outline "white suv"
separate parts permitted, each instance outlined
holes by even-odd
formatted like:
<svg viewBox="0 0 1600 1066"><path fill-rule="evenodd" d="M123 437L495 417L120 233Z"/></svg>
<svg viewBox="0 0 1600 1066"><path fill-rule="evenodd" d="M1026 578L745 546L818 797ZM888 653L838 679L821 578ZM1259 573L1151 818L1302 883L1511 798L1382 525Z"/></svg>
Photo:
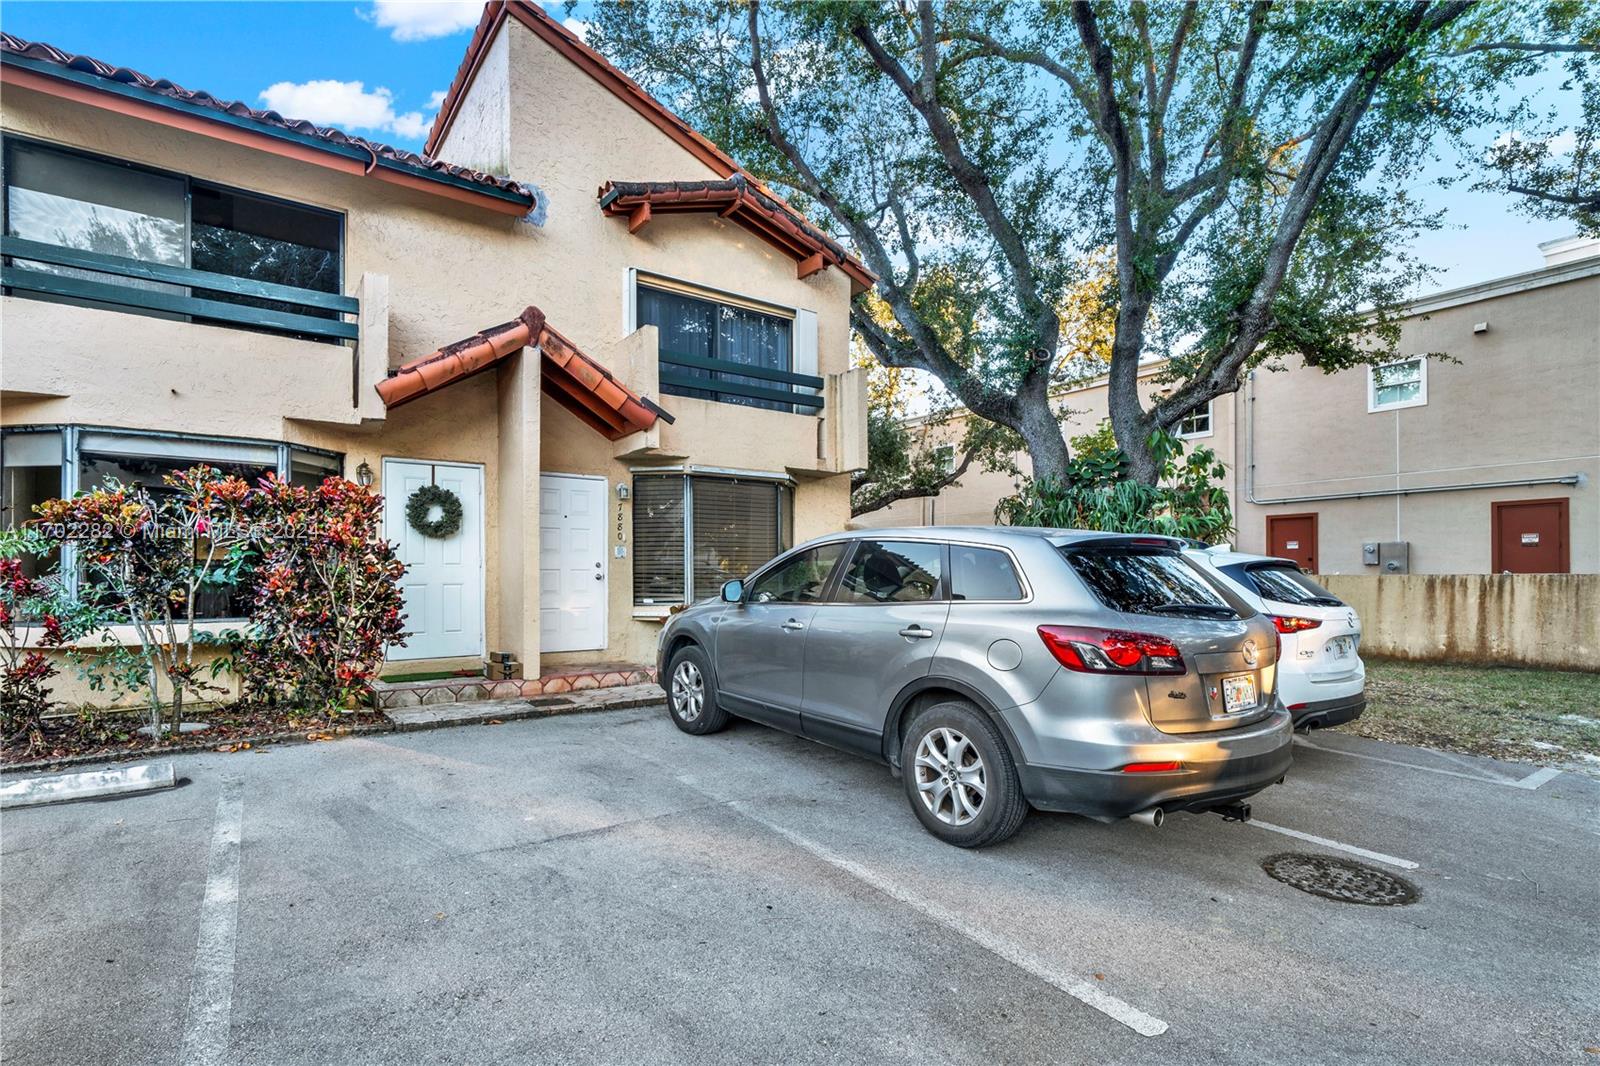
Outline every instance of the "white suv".
<svg viewBox="0 0 1600 1066"><path fill-rule="evenodd" d="M1213 549L1188 549L1185 554L1208 572L1219 576L1260 611L1270 616L1280 635L1281 651L1278 687L1280 698L1291 712L1296 728L1332 726L1356 719L1366 708L1364 665L1359 655L1361 629L1358 614L1307 575L1292 560Z"/></svg>

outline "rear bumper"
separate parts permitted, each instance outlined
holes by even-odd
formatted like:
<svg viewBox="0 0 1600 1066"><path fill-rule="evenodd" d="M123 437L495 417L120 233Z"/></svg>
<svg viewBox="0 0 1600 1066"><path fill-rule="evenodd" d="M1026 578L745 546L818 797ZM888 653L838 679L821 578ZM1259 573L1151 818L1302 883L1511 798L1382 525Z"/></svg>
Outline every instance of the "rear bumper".
<svg viewBox="0 0 1600 1066"><path fill-rule="evenodd" d="M1357 719L1366 710L1367 700L1363 692L1352 696L1309 703L1292 711L1296 728L1319 728L1335 726Z"/></svg>
<svg viewBox="0 0 1600 1066"><path fill-rule="evenodd" d="M1117 770L1096 770L1020 764L1018 770L1024 793L1032 805L1040 810L1076 813L1105 820L1122 818L1156 806L1168 812L1197 811L1249 797L1284 777L1292 760L1292 734L1288 713L1279 711L1270 722L1252 726L1250 742L1231 751L1228 737L1214 734L1208 739L1198 739L1140 748L1137 758L1142 761L1179 760L1184 769L1169 773L1124 773Z"/></svg>

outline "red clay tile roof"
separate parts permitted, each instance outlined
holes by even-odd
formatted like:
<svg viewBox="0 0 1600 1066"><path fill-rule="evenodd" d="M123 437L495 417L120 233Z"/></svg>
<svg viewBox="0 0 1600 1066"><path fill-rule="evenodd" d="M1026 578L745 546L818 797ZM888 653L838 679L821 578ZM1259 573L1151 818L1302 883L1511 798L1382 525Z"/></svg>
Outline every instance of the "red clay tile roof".
<svg viewBox="0 0 1600 1066"><path fill-rule="evenodd" d="M542 390L610 440L653 427L658 417L672 423L673 417L650 400L634 392L547 323L542 310L530 305L515 320L492 327L403 365L375 387L389 410L486 370L524 347L538 345L543 355Z"/></svg>
<svg viewBox="0 0 1600 1066"><path fill-rule="evenodd" d="M450 127L458 107L485 52L507 17L514 17L544 41L724 179L740 177L767 202L777 205L778 212L793 218L805 217L748 173L723 150L658 101L653 96L542 9L541 5L523 0L488 0L461 64L436 115L425 148L435 152ZM871 287L878 279L862 262L830 239L823 237L840 256L833 261L850 276L857 292Z"/></svg>
<svg viewBox="0 0 1600 1066"><path fill-rule="evenodd" d="M72 54L45 43L26 41L8 33L0 33L0 60L4 60L6 80L37 88L42 87L28 75L51 76L124 96L179 109L185 113L235 127L255 127L277 134L290 133L303 143L363 160L365 173L384 167L511 201L522 214L537 205L535 191L511 178L488 174L300 120L287 118L274 111L253 109L242 102L221 100L204 91L188 90L165 79L155 79L127 68L114 66L88 56Z"/></svg>
<svg viewBox="0 0 1600 1066"><path fill-rule="evenodd" d="M630 232L637 232L655 213L714 212L741 225L796 259L801 279L837 264L865 288L877 280L857 263L839 243L810 223L803 215L747 179L743 173L737 173L722 181L609 182L598 191L601 209L608 215L628 217Z"/></svg>

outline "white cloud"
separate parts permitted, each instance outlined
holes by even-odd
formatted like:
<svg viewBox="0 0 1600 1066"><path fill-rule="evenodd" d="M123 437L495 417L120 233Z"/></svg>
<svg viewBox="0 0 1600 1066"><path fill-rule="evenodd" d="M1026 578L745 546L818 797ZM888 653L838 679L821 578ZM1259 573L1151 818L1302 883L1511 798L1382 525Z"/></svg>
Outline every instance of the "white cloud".
<svg viewBox="0 0 1600 1066"><path fill-rule="evenodd" d="M569 16L562 20L562 25L581 40L587 43L590 24L586 21L577 19Z"/></svg>
<svg viewBox="0 0 1600 1066"><path fill-rule="evenodd" d="M400 113L396 111L393 91L381 86L369 91L361 81L315 80L303 83L276 82L258 95L267 107L288 117L348 130L362 130L392 133L405 140L418 140L425 137L444 94L438 91L431 95L426 113L416 110Z"/></svg>
<svg viewBox="0 0 1600 1066"><path fill-rule="evenodd" d="M439 90L431 93L427 107L429 110L436 111L441 107L447 95L447 90Z"/></svg>
<svg viewBox="0 0 1600 1066"><path fill-rule="evenodd" d="M361 16L380 28L389 30L394 40L404 42L421 41L451 35L476 26L484 6L475 0L373 0L371 10Z"/></svg>

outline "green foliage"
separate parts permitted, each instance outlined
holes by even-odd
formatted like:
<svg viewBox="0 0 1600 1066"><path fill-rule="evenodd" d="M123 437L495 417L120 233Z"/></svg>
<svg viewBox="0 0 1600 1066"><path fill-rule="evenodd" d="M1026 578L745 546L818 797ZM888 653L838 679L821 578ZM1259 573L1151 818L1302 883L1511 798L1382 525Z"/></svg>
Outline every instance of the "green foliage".
<svg viewBox="0 0 1600 1066"><path fill-rule="evenodd" d="M349 706L366 699L388 648L403 643L403 598L398 584L405 568L380 533L382 497L353 482L332 476L312 490L269 477L244 502L261 559L253 571L251 623L245 633L226 635L237 643L228 665L239 672L246 695L269 703L287 703L310 710Z"/></svg>
<svg viewBox="0 0 1600 1066"><path fill-rule="evenodd" d="M1225 540L1233 531L1233 518L1226 493L1219 483L1227 470L1211 450L1200 446L1185 457L1181 440L1167 433L1154 433L1148 445L1161 462L1161 479L1154 487L1129 478L1127 459L1116 446L1109 422L1103 422L1094 432L1072 439L1073 455L1065 478L1031 479L1023 484L1016 495L1002 500L996 509L996 521L1011 525L1159 534L1210 542Z"/></svg>
<svg viewBox="0 0 1600 1066"><path fill-rule="evenodd" d="M56 548L71 549L79 568L79 600L90 609L130 625L138 637L152 730L159 736L161 711L160 683L164 678L171 690L170 736L176 738L186 696L223 691L202 679L196 648L202 644L195 627L198 594L239 576L248 547L242 520L242 506L251 489L245 482L203 464L164 477L164 489L158 494L139 484L125 485L115 480L71 498L49 500L37 506L33 528ZM127 683L133 676L126 659L109 657L113 683Z"/></svg>
<svg viewBox="0 0 1600 1066"><path fill-rule="evenodd" d="M857 334L884 365L927 371L972 413L1023 434L1037 474L1063 479L1066 452L1047 418L1049 369L1072 362L1077 320L1115 319L1114 366L1169 357L1164 400L1145 408L1134 372L1111 375L1115 430L1137 480L1153 484L1162 462L1145 449L1151 429L1171 428L1214 396L1234 391L1252 367L1303 364L1328 372L1392 359L1400 334L1396 308L1430 273L1409 251L1420 234L1448 222L1415 192L1419 184L1472 182L1472 168L1438 176L1438 148L1451 143L1464 159L1490 157L1496 187L1525 187L1537 209L1593 225L1600 95L1594 75L1600 7L1582 2L1188 4L951 2L907 4L758 0L644 0L592 5L589 41L860 254L881 280L852 312ZM1563 79L1552 93L1583 97L1582 120L1528 94L1558 63ZM1095 290L1096 257L1110 254L1116 284ZM904 443L880 434L881 454L896 462Z"/></svg>

